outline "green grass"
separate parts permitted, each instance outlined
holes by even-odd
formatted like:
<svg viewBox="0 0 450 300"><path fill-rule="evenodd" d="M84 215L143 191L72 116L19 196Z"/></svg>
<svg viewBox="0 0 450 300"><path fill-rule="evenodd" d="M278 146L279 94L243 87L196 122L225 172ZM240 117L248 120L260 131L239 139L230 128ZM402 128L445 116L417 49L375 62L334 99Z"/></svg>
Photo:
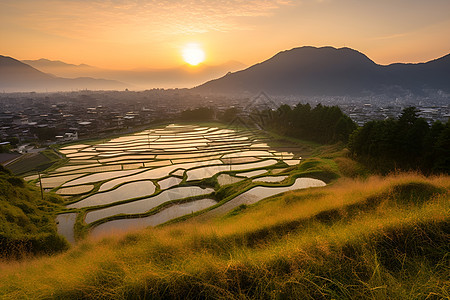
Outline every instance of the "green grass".
<svg viewBox="0 0 450 300"><path fill-rule="evenodd" d="M450 180L449 176L425 177L415 174L399 174L386 177L371 177L360 179L341 178L327 187L294 191L264 200L254 205L239 208L226 216L199 223L190 221L108 237L98 240L86 240L63 254L20 263L6 262L0 265L0 296L6 299L35 298L76 299L80 298L99 299L147 298L154 299L181 298L235 299L259 298L324 299L389 299L446 298L450 297L449 268L449 196Z"/></svg>
<svg viewBox="0 0 450 300"><path fill-rule="evenodd" d="M0 258L22 257L31 254L48 254L68 249L68 242L57 234L54 218L56 212L62 209L62 205L63 199L58 196L53 194L45 193L42 200L40 191L36 188L25 183L21 178L13 176L6 170L0 169Z"/></svg>

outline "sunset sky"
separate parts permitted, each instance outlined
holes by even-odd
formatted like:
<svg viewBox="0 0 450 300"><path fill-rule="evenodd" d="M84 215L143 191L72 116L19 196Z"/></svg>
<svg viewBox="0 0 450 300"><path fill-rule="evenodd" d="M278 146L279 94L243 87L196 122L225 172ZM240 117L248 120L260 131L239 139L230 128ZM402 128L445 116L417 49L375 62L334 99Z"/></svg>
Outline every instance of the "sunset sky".
<svg viewBox="0 0 450 300"><path fill-rule="evenodd" d="M245 1L231 0L192 0L188 1L170 0L0 0L0 54L20 59L34 59L45 58L78 64L83 63L105 68L118 69L145 68L167 68L183 64L183 50L186 45L195 43L206 52L205 64L216 65L233 59L249 65L265 60L280 51L302 46L320 46L349 47L363 52L376 62L382 64L397 62L421 62L440 57L450 52L450 0L378 0L374 1L356 0L249 0Z"/></svg>

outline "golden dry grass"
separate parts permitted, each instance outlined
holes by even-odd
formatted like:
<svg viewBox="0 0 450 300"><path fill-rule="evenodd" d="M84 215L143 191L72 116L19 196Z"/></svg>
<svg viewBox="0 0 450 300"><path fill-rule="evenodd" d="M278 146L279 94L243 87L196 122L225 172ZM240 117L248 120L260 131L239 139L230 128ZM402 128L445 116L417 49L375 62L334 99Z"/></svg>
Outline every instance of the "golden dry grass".
<svg viewBox="0 0 450 300"><path fill-rule="evenodd" d="M238 210L222 218L200 223L192 221L94 240L86 240L64 254L18 262L4 262L0 264L0 295L6 299L31 298L184 298L351 298L425 298L430 295L444 298L449 296L448 267L444 266L448 259L448 231L450 176L425 177L414 173L404 173L382 177L372 176L366 179L342 179L332 186L290 192L283 195L265 200L256 205Z"/></svg>

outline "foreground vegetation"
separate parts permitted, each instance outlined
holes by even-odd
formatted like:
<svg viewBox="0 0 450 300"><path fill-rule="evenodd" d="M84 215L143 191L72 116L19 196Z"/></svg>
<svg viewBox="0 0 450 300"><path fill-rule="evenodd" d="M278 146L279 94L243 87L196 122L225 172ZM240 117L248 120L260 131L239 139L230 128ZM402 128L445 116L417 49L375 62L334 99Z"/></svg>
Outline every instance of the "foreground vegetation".
<svg viewBox="0 0 450 300"><path fill-rule="evenodd" d="M427 177L409 173L378 177L374 176L364 179L341 178L334 184L326 187L301 190L270 198L252 206L242 206L220 218L201 222L194 220L103 239L98 241L87 240L65 253L54 257L46 257L27 262L5 262L0 265L0 295L6 299L31 298L155 298L291 298L296 299L363 298L450 298L449 267L449 198L450 178L446 176Z"/></svg>
<svg viewBox="0 0 450 300"><path fill-rule="evenodd" d="M63 199L56 195L45 193L43 199L38 189L27 184L21 178L13 176L10 172L0 166L0 258L17 258L32 254L48 254L68 249L68 242L57 234L56 225L54 219L56 211L62 208Z"/></svg>

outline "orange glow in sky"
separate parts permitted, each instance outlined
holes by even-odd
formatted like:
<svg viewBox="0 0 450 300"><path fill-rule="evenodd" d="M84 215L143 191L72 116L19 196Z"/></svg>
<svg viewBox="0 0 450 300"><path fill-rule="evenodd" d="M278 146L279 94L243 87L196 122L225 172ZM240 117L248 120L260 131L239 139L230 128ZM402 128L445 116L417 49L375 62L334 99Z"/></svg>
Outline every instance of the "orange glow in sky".
<svg viewBox="0 0 450 300"><path fill-rule="evenodd" d="M76 64L83 63L111 69L154 68L166 68L178 66L187 61L181 49L191 42L201 45L206 56L204 64L214 65L233 60L249 65L266 60L280 51L306 45L319 46L349 47L364 53L377 63L386 64L397 62L422 62L446 55L450 49L450 0L382 0L372 1L350 0L231 0L227 1L213 0L208 1L200 0L181 1L177 0L69 0L0 0L0 54L23 60L44 58Z"/></svg>
<svg viewBox="0 0 450 300"><path fill-rule="evenodd" d="M205 54L203 50L198 44L194 43L189 43L191 44L186 45L183 50L182 53L183 58L185 62L193 66L195 66L201 63L205 60Z"/></svg>

